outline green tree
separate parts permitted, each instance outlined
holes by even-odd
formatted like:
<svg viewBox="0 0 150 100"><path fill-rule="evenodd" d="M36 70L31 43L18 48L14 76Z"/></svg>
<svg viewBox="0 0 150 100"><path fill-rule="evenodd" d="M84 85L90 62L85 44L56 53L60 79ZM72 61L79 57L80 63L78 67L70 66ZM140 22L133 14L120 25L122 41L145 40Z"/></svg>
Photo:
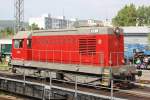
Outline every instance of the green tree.
<svg viewBox="0 0 150 100"><path fill-rule="evenodd" d="M146 25L150 25L150 6L148 6L148 8L147 6L145 10L147 11L145 11L146 13Z"/></svg>
<svg viewBox="0 0 150 100"><path fill-rule="evenodd" d="M14 32L15 31L11 28L6 28L5 31L7 34L8 35L12 35Z"/></svg>
<svg viewBox="0 0 150 100"><path fill-rule="evenodd" d="M145 22L145 16L146 18L145 13L145 8L146 7L142 6L138 8L137 11L137 20L138 26L143 26Z"/></svg>
<svg viewBox="0 0 150 100"><path fill-rule="evenodd" d="M8 37L14 34L14 30L13 29L8 27L9 28L7 28L0 30L0 35L3 39L3 37Z"/></svg>
<svg viewBox="0 0 150 100"><path fill-rule="evenodd" d="M118 12L117 16L116 16L112 19L113 25L118 26L133 26L137 25L139 26L150 25L150 6L140 6L136 9L135 5L131 4L129 5L127 5Z"/></svg>
<svg viewBox="0 0 150 100"><path fill-rule="evenodd" d="M29 29L32 30L39 30L40 29L37 24L33 23L30 27L29 25Z"/></svg>
<svg viewBox="0 0 150 100"><path fill-rule="evenodd" d="M137 22L138 26L150 25L150 6L140 6L139 8L138 6L137 13Z"/></svg>
<svg viewBox="0 0 150 100"><path fill-rule="evenodd" d="M119 11L116 17L112 19L113 24L116 26L135 26L136 24L136 18L137 16L136 9L135 5L132 4L128 6L127 4L123 9L122 9Z"/></svg>

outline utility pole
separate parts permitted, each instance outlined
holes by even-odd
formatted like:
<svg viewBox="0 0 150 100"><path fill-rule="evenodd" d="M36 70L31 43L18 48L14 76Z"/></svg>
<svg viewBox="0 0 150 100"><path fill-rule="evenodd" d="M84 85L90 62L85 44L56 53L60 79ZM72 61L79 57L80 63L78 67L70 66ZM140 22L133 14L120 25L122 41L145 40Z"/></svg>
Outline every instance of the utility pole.
<svg viewBox="0 0 150 100"><path fill-rule="evenodd" d="M19 31L24 30L24 0L15 0L14 5L15 11L14 16L15 14L15 33L17 33Z"/></svg>

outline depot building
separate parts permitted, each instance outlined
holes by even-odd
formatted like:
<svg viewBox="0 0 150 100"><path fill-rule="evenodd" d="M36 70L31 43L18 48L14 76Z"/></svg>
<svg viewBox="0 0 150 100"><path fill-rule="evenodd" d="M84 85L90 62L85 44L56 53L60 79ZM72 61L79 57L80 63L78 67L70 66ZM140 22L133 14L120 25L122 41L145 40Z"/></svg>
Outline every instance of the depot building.
<svg viewBox="0 0 150 100"><path fill-rule="evenodd" d="M135 44L148 45L149 44L148 41L148 37L150 34L150 27L122 27L124 31L124 43L127 44Z"/></svg>

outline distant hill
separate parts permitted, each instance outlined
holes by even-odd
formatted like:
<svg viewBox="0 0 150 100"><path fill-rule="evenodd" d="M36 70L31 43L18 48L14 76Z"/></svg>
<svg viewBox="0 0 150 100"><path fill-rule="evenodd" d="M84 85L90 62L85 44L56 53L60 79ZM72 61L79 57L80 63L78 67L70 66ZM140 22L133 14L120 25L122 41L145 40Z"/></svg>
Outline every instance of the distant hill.
<svg viewBox="0 0 150 100"><path fill-rule="evenodd" d="M14 29L15 25L15 20L0 20L0 30L2 30L8 28ZM24 22L25 27L28 27L28 23L26 22Z"/></svg>

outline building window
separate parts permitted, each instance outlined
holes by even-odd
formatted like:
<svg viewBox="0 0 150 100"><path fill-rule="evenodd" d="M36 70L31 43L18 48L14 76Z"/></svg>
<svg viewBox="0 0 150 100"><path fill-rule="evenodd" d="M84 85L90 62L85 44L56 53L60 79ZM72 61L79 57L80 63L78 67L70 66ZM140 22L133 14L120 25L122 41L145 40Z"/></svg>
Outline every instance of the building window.
<svg viewBox="0 0 150 100"><path fill-rule="evenodd" d="M14 47L17 48L22 48L23 46L23 40L21 39L17 39L19 40L14 40Z"/></svg>

